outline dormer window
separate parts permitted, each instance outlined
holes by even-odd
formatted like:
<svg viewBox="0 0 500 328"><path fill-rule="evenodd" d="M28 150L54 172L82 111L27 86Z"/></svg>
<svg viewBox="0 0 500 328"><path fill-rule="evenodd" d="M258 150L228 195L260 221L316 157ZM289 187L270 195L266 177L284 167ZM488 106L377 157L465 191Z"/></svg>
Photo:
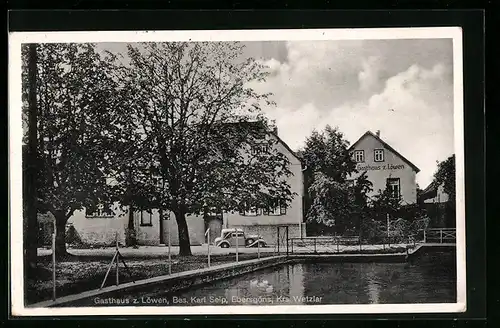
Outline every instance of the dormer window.
<svg viewBox="0 0 500 328"><path fill-rule="evenodd" d="M364 150L358 150L354 151L354 161L358 163L361 163L365 161L364 156Z"/></svg>
<svg viewBox="0 0 500 328"><path fill-rule="evenodd" d="M382 149L375 149L374 152L374 161L377 162L383 162L384 160L384 150Z"/></svg>

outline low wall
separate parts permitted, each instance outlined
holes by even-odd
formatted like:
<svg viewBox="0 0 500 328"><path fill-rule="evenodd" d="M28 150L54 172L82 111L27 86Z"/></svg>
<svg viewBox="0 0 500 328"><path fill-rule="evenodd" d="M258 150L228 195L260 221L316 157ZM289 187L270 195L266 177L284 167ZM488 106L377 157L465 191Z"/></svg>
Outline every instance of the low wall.
<svg viewBox="0 0 500 328"><path fill-rule="evenodd" d="M161 290L172 292L193 286L211 282L222 279L230 278L258 270L267 268L286 263L290 260L284 256L276 256L239 262L224 264L200 270L195 270L147 279L135 282L126 283L118 286L112 286L97 290L93 290L74 295L62 297L54 301L46 301L28 306L32 308L57 307L94 306L99 305L94 303L94 299L114 298L122 300L137 297L136 293L140 292L142 296L146 297L148 293L154 294ZM133 302L121 305L128 305L133 306Z"/></svg>
<svg viewBox="0 0 500 328"><path fill-rule="evenodd" d="M448 251L456 251L456 244L452 243L446 244L439 244L435 243L437 244L421 244L416 247L417 248L411 249L409 250L407 258L409 260L416 258L430 252L434 252L439 251L437 252Z"/></svg>

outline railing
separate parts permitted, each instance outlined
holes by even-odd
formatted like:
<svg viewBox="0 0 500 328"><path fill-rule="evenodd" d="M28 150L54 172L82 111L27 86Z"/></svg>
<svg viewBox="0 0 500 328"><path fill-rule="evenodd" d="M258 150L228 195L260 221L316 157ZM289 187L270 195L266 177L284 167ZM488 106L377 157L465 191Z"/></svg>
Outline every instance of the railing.
<svg viewBox="0 0 500 328"><path fill-rule="evenodd" d="M359 236L352 236L348 237L342 236L326 236L324 237L316 237L290 238L286 246L286 254L301 254L299 253L318 254L345 253L359 253L379 251L385 251L390 249L411 248L415 247L415 239L409 238L404 243L400 242L398 243L390 242L388 239L376 244L372 244L362 240Z"/></svg>
<svg viewBox="0 0 500 328"><path fill-rule="evenodd" d="M455 243L456 241L456 229L454 228L431 228L433 229L428 229L424 231L424 238L423 242L426 243L436 242L441 243Z"/></svg>

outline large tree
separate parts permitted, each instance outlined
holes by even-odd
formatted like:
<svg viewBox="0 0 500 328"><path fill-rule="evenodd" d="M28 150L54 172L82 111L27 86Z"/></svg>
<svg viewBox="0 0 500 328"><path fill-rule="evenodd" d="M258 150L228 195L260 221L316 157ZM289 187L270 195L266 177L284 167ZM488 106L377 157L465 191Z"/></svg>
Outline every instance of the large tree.
<svg viewBox="0 0 500 328"><path fill-rule="evenodd" d="M24 94L27 105L27 113L24 113L27 119L27 123L35 128L30 129L27 138L27 144L22 146L22 155L24 159L22 163L23 181L23 228L24 232L23 237L25 277L29 279L34 277L37 260L38 220L37 219L38 210L37 193L38 162L37 145L38 141L37 136L37 123L38 115L36 93L37 83L36 79L37 75L36 71L38 59L37 56L37 44L29 44L23 51L23 59L26 64L24 73L25 81L29 86Z"/></svg>
<svg viewBox="0 0 500 328"><path fill-rule="evenodd" d="M454 227L456 224L456 216L455 212L456 204L456 189L455 191L456 182L455 154L453 154L444 161L438 163L438 168L434 176L434 180L437 186L442 186L444 191L448 196L448 201L445 206L445 212L446 226L450 227Z"/></svg>
<svg viewBox="0 0 500 328"><path fill-rule="evenodd" d="M273 198L287 203L293 196L285 178L290 174L288 158L273 147L277 141L269 132L271 127L261 114L262 104L272 105L267 94L259 94L250 86L252 82L263 81L267 74L264 66L252 59L242 59L242 45L230 42L206 42L202 43L172 42L168 43L147 43L128 46L128 61L119 70L122 92L127 95L123 104L138 141L136 147L149 160L137 166L137 174L159 178L157 183L151 183L149 193L150 206L174 213L179 232L180 255L191 255L190 243L186 219L189 214L200 214L215 208L220 211L236 211L244 207L263 206ZM127 177L121 169L121 182L126 181Z"/></svg>
<svg viewBox="0 0 500 328"><path fill-rule="evenodd" d="M351 183L347 180L352 173L356 172L356 166L349 153L349 143L338 129L327 125L323 132L313 131L312 135L307 138L304 149L300 153L306 167L304 175L304 187L306 191L305 200L305 216L308 222L317 225L329 227L336 227L336 231L352 228L354 222L353 213L354 190Z"/></svg>
<svg viewBox="0 0 500 328"><path fill-rule="evenodd" d="M56 220L56 253L58 257L67 255L65 239L65 225L75 210L86 208L91 210L100 204L109 202L113 195L112 187L106 181L109 171L109 158L108 149L114 147L109 137L112 125L117 87L109 73L112 69L111 65L96 52L92 44L38 44L36 52L38 59L36 67L36 87L30 89L36 91L37 113L36 126L30 126L35 121L29 120L25 123L26 133L37 131L37 200L39 212L51 212ZM23 112L26 118L29 106L28 98L30 87L34 85L28 78L28 61L25 59L23 70ZM23 53L27 54L27 48L23 46Z"/></svg>

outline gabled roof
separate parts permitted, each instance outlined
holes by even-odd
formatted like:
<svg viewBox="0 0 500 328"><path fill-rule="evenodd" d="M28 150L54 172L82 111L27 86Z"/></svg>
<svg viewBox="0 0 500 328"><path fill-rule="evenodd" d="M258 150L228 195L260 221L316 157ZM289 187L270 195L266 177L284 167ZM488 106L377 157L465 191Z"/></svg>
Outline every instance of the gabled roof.
<svg viewBox="0 0 500 328"><path fill-rule="evenodd" d="M277 133L273 132L271 132L272 135L277 138L278 142L280 142L285 148L286 149L297 159L298 159L300 163L302 163L302 159L298 156L298 154L291 149L278 135Z"/></svg>
<svg viewBox="0 0 500 328"><path fill-rule="evenodd" d="M424 200L428 200L427 199L436 197L439 185L438 187L438 185L436 181L434 180L423 190L420 197Z"/></svg>
<svg viewBox="0 0 500 328"><path fill-rule="evenodd" d="M251 130L260 130L258 129L266 130L266 126L263 122L257 121L244 121L240 122L225 122L220 124L231 126L239 128L245 128ZM290 152L291 155L298 159L301 164L302 160L298 154L291 149L279 136L276 131L271 130L267 129L269 130L264 132L268 133L276 138L279 143L282 144L285 149Z"/></svg>
<svg viewBox="0 0 500 328"><path fill-rule="evenodd" d="M388 149L392 152L398 156L418 173L420 170L419 168L407 159L397 151L379 137L375 134L370 131L367 131L353 144L349 147L349 150L353 149L362 140L368 136L370 136L374 138L384 145L384 147Z"/></svg>

